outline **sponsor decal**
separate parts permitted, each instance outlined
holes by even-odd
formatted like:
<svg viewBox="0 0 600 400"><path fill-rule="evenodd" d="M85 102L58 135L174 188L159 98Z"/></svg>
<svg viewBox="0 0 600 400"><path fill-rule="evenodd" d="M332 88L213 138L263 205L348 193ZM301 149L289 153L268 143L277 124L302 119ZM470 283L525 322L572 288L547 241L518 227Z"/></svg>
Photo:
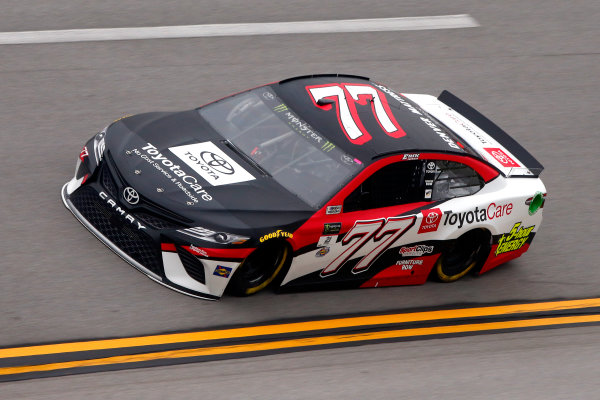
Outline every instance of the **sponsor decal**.
<svg viewBox="0 0 600 400"><path fill-rule="evenodd" d="M164 177L168 179L176 186L195 204L199 202L198 197L205 201L211 201L212 197L198 182L196 177L189 175L176 164L161 154L154 145L149 143L141 149L144 153L136 148L129 151L137 155L158 170Z"/></svg>
<svg viewBox="0 0 600 400"><path fill-rule="evenodd" d="M321 147L321 149L325 152L329 152L335 148L336 146L332 143L328 141L326 141Z"/></svg>
<svg viewBox="0 0 600 400"><path fill-rule="evenodd" d="M124 200L133 205L138 204L140 199L139 195L136 190L131 187L126 187L123 191L122 195L123 195Z"/></svg>
<svg viewBox="0 0 600 400"><path fill-rule="evenodd" d="M404 154L402 160L418 160L420 155L419 153L416 153L412 154Z"/></svg>
<svg viewBox="0 0 600 400"><path fill-rule="evenodd" d="M291 233L280 230L277 230L277 231L267 234L261 237L259 240L261 243L267 240L275 238L293 238L293 234Z"/></svg>
<svg viewBox="0 0 600 400"><path fill-rule="evenodd" d="M283 103L274 107L273 110L278 113L283 112L288 110L288 107L284 104Z"/></svg>
<svg viewBox="0 0 600 400"><path fill-rule="evenodd" d="M333 214L337 214L341 213L342 209L342 206L340 205L336 205L338 206L328 206L326 210L326 214L329 215Z"/></svg>
<svg viewBox="0 0 600 400"><path fill-rule="evenodd" d="M432 189L425 189L424 198L427 199L431 199L432 197Z"/></svg>
<svg viewBox="0 0 600 400"><path fill-rule="evenodd" d="M427 172L435 172L436 168L436 166L435 162L431 161L429 162L428 162L426 166L427 170Z"/></svg>
<svg viewBox="0 0 600 400"><path fill-rule="evenodd" d="M189 248L191 250L198 255L205 257L209 257L208 253L203 249L195 246L196 245L190 244Z"/></svg>
<svg viewBox="0 0 600 400"><path fill-rule="evenodd" d="M458 229L462 228L466 224L471 224L475 222L482 222L487 220L491 220L512 214L513 204L511 203L497 205L496 203L491 203L485 208L481 208L477 207L473 210L460 213L455 213L449 212L445 214L444 225L454 225L458 224Z"/></svg>
<svg viewBox="0 0 600 400"><path fill-rule="evenodd" d="M412 260L400 260L396 262L396 265L401 266L403 271L404 270L412 270L413 266L416 265L421 265L423 264L423 260L419 259L414 259Z"/></svg>
<svg viewBox="0 0 600 400"><path fill-rule="evenodd" d="M315 254L316 257L322 257L328 253L329 253L330 249L329 247L321 247Z"/></svg>
<svg viewBox="0 0 600 400"><path fill-rule="evenodd" d="M448 112L447 111L446 116L453 120L455 123L459 125L468 132L474 136L483 144L491 144L488 140L479 133L473 129L468 125L465 123L455 115Z"/></svg>
<svg viewBox="0 0 600 400"><path fill-rule="evenodd" d="M433 184L433 180L425 180L425 185L428 186L432 186Z"/></svg>
<svg viewBox="0 0 600 400"><path fill-rule="evenodd" d="M341 231L342 224L338 222L336 223L325 223L324 226L323 230L323 234L327 235L328 234L337 234Z"/></svg>
<svg viewBox="0 0 600 400"><path fill-rule="evenodd" d="M423 114L419 111L411 104L404 98L390 89L382 85L375 83L372 84L396 100L409 110L411 112L418 115L422 115Z"/></svg>
<svg viewBox="0 0 600 400"><path fill-rule="evenodd" d="M107 203L114 211L122 216L125 220L129 221L132 225L136 226L138 230L145 229L147 228L139 222L139 221L129 214L123 209L112 199L103 191L99 192L99 197Z"/></svg>
<svg viewBox="0 0 600 400"><path fill-rule="evenodd" d="M265 93L264 91L262 95L265 99L270 100L274 100L275 97L271 92L267 91Z"/></svg>
<svg viewBox="0 0 600 400"><path fill-rule="evenodd" d="M320 237L317 243L317 247L321 247L326 246L333 242L337 242L336 241L337 236L324 236Z"/></svg>
<svg viewBox="0 0 600 400"><path fill-rule="evenodd" d="M222 277L227 278L229 277L232 271L232 268L224 266L218 265L217 265L213 273L213 275Z"/></svg>
<svg viewBox="0 0 600 400"><path fill-rule="evenodd" d="M512 251L519 250L526 242L529 238L531 233L535 226L535 225L525 228L521 226L521 222L517 222L511 229L509 233L503 234L499 240L495 253L496 257L500 254L506 253Z"/></svg>
<svg viewBox="0 0 600 400"><path fill-rule="evenodd" d="M437 231L438 228L441 221L442 213L439 208L428 210L422 210L421 212L423 216L420 227L419 226L418 234L430 232Z"/></svg>
<svg viewBox="0 0 600 400"><path fill-rule="evenodd" d="M221 150L213 143L209 141L205 142L168 148L170 151L178 157L209 183L214 186L226 185L254 180L255 178Z"/></svg>
<svg viewBox="0 0 600 400"><path fill-rule="evenodd" d="M399 251L400 254L404 257L419 257L433 252L434 248L434 246L421 245L414 245L416 246L406 247L401 247Z"/></svg>
<svg viewBox="0 0 600 400"><path fill-rule="evenodd" d="M499 148L484 148L484 150L488 152L491 155L501 164L505 167L519 167L521 166L510 157L502 150Z"/></svg>
<svg viewBox="0 0 600 400"><path fill-rule="evenodd" d="M345 154L342 154L340 158L342 162L343 162L348 165L352 165L354 162L353 158Z"/></svg>
<svg viewBox="0 0 600 400"><path fill-rule="evenodd" d="M443 131L432 121L429 119L425 117L421 116L420 119L427 125L443 140L451 147L456 149L460 149L460 147Z"/></svg>
<svg viewBox="0 0 600 400"><path fill-rule="evenodd" d="M81 151L79 157L82 162L83 162L85 157L88 157L89 154L86 146L84 146Z"/></svg>

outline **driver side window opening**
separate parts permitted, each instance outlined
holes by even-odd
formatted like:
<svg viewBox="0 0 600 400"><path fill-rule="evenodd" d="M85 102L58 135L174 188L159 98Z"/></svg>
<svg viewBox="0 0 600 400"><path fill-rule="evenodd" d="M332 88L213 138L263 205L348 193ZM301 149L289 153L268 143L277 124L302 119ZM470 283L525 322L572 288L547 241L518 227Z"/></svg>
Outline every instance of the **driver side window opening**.
<svg viewBox="0 0 600 400"><path fill-rule="evenodd" d="M422 201L421 176L423 161L404 161L391 164L380 169L368 178L345 199L343 206L344 212L348 212L393 206L415 202Z"/></svg>

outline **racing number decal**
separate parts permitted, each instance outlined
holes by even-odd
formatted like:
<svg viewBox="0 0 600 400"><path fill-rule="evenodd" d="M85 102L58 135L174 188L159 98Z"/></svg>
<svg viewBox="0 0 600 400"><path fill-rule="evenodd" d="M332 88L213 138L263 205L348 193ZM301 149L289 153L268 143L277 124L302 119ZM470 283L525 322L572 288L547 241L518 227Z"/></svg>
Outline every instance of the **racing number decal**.
<svg viewBox="0 0 600 400"><path fill-rule="evenodd" d="M355 144L361 145L367 142L372 138L362 123L358 115L356 104L365 105L370 102L373 113L381 128L390 136L396 138L405 136L406 134L395 119L391 111L384 94L372 86L364 84L358 84L343 83L339 84L334 84L307 86L306 88L310 95L316 107L325 110L332 110L332 104L322 101L327 99L335 102L338 120L342 129L350 141Z"/></svg>
<svg viewBox="0 0 600 400"><path fill-rule="evenodd" d="M325 268L320 273L321 277L329 276L334 274L368 241L373 238L375 243L381 242L375 248L361 259L354 267L351 271L355 274L366 271L381 254L390 247L393 243L410 229L415 224L416 216L409 216L407 217L391 217L386 220L385 218L369 221L356 221L354 225L346 234L342 240L342 246L350 245L344 251ZM385 235L389 235L387 238L383 239Z"/></svg>

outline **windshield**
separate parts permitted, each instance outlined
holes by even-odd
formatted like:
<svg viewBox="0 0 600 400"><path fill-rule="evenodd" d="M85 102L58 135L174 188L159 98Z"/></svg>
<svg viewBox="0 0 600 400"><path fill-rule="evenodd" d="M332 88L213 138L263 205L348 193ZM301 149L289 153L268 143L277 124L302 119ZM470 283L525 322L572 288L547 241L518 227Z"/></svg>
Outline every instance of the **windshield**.
<svg viewBox="0 0 600 400"><path fill-rule="evenodd" d="M262 87L227 98L199 109L199 113L216 131L250 158L275 179L278 183L313 207L319 207L362 169L362 163L358 160L342 151L318 133L283 103L269 87Z"/></svg>

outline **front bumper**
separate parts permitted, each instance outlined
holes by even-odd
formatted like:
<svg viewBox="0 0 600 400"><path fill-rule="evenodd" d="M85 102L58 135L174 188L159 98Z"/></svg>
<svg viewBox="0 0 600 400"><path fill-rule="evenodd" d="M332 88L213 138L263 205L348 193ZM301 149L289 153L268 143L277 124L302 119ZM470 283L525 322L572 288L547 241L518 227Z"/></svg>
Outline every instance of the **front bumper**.
<svg viewBox="0 0 600 400"><path fill-rule="evenodd" d="M74 178L62 187L61 196L64 204L84 227L85 227L103 243L124 260L154 281L175 291L194 297L209 300L218 300L224 291L229 279L213 275L212 271L213 265L224 264L234 272L241 262L208 260L198 263L204 266L206 280L203 284L191 277L182 263L181 258L171 251L162 251L160 240L135 229L135 224L131 227L125 226L117 227L112 222L113 218L118 217L110 208L104 206L98 199L99 192L90 185L81 186L81 181ZM156 237L161 237L160 233L155 232Z"/></svg>

